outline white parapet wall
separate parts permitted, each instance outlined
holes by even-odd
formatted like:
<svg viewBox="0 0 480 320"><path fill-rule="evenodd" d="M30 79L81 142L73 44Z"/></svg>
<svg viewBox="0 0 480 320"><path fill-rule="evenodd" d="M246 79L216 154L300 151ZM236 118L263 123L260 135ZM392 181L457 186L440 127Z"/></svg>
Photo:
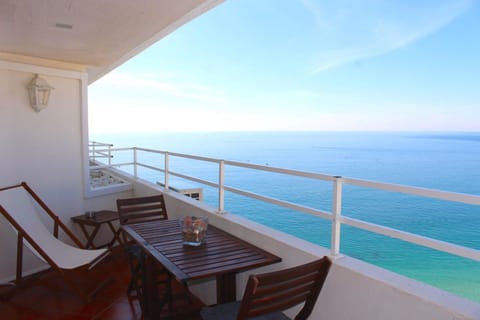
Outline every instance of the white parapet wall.
<svg viewBox="0 0 480 320"><path fill-rule="evenodd" d="M377 320L431 319L440 320L480 319L480 304L459 297L439 289L347 256L342 256L335 259L320 296L310 319L323 319L346 320L354 319ZM166 191L158 186L140 183L134 185L135 195L164 192L169 218L173 219L188 215L196 215L207 216L210 223L281 257L281 263L245 272L237 276L237 299L241 298L248 275L252 273L258 273L280 269L304 263L329 254L330 250L245 219L236 215L228 213L219 214L209 206L171 191ZM216 301L214 280L192 282L189 288L207 304L212 304ZM287 312L291 317L295 315L295 309Z"/></svg>

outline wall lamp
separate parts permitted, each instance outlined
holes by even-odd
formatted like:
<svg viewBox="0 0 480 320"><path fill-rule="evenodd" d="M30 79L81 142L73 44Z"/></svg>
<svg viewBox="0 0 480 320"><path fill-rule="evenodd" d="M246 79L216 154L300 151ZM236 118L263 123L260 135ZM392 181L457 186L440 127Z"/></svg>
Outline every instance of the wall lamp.
<svg viewBox="0 0 480 320"><path fill-rule="evenodd" d="M30 103L33 109L37 112L41 111L43 109L48 106L49 99L51 90L55 89L47 83L45 79L38 77L38 74L35 74L34 78L30 82L27 87L28 90Z"/></svg>

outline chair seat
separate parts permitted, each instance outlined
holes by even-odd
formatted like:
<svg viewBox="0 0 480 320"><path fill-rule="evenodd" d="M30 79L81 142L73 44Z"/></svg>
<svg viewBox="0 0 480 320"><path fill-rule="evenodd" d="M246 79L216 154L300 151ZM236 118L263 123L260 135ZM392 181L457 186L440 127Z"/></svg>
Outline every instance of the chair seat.
<svg viewBox="0 0 480 320"><path fill-rule="evenodd" d="M240 302L230 302L210 307L206 307L202 309L200 313L203 320L236 320L237 316L240 306ZM289 320L291 319L281 312L276 312L268 314L255 317L249 319L253 320Z"/></svg>

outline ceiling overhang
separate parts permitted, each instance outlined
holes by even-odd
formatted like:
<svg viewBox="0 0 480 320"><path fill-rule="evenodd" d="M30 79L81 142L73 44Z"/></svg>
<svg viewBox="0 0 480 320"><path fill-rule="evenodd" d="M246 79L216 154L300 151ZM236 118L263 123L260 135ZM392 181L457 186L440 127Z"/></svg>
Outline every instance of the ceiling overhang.
<svg viewBox="0 0 480 320"><path fill-rule="evenodd" d="M14 60L24 62L52 64L68 69L87 71L91 83L125 62L187 22L207 11L224 0L70 0L0 0L0 59Z"/></svg>

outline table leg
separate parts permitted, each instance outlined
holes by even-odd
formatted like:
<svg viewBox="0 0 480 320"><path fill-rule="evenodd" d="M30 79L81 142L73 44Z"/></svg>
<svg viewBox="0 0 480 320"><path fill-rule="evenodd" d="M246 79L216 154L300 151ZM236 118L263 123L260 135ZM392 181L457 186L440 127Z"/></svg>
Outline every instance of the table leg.
<svg viewBox="0 0 480 320"><path fill-rule="evenodd" d="M156 277L156 269L155 260L148 254L145 255L145 260L143 264L144 272L142 272L143 295L144 303L143 302L144 309L143 311L145 320L150 320L159 319L161 310L160 310L158 302L159 298Z"/></svg>
<svg viewBox="0 0 480 320"><path fill-rule="evenodd" d="M123 243L120 237L121 229L119 228L116 230L112 224L112 222L108 222L108 225L110 229L113 234L113 237L111 241L108 245L110 247L112 247L115 243L116 240L117 242L117 239L120 244L124 244Z"/></svg>
<svg viewBox="0 0 480 320"><path fill-rule="evenodd" d="M84 225L80 223L80 227L83 233L87 239L86 246L85 244L86 249L90 249L89 248L95 249L93 241L95 237L99 230L99 227L101 226L95 226L91 234L88 234L88 233Z"/></svg>
<svg viewBox="0 0 480 320"><path fill-rule="evenodd" d="M217 302L218 304L235 301L236 299L236 273L231 273L229 274L218 275L216 278L217 284L216 283L217 289Z"/></svg>

